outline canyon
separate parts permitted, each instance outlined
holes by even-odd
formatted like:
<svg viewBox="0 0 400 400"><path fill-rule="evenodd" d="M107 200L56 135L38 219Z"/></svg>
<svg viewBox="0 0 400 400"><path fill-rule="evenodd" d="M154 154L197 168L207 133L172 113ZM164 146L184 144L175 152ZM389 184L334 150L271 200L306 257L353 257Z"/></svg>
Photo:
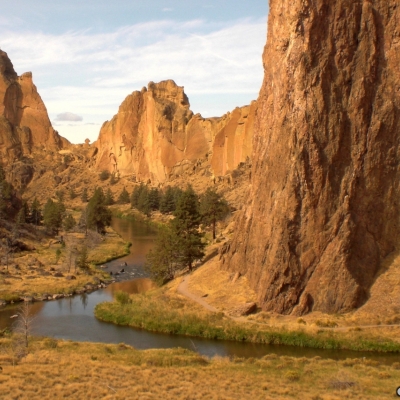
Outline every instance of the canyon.
<svg viewBox="0 0 400 400"><path fill-rule="evenodd" d="M127 96L112 119L103 124L96 142L72 145L52 128L47 112L29 73L17 76L5 52L0 52L0 156L8 177L17 188L31 196L40 191L47 197L57 189L70 187L79 190L85 186L99 184L94 178L103 170L109 171L131 187L140 181L155 186L192 182L202 181L202 187L222 181L234 186L237 173L243 177L235 195L237 202L233 238L220 249L221 268L245 275L258 296L257 301L263 310L284 314L301 315L315 311L341 313L359 308L369 299L371 287L388 257L397 254L400 230L399 211L400 79L398 73L400 53L400 10L395 0L357 1L297 0L289 4L278 0L271 0L267 42L263 56L265 76L258 99L221 117L205 118L191 111L189 100L183 88L171 80L154 83Z"/></svg>

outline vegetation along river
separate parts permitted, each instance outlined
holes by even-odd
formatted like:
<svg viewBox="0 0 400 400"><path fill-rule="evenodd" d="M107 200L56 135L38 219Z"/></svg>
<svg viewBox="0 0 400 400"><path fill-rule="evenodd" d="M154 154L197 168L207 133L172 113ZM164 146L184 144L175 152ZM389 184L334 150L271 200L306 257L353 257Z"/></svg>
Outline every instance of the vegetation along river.
<svg viewBox="0 0 400 400"><path fill-rule="evenodd" d="M122 275L126 280L114 283L106 288L87 294L78 295L53 301L34 303L32 309L34 320L32 334L76 341L83 341L113 343L126 343L139 349L181 347L197 351L203 355L214 356L261 357L269 353L292 356L305 357L319 356L323 358L343 359L365 357L386 363L397 361L399 356L395 354L388 354L366 353L351 351L335 351L293 347L289 346L275 346L249 343L211 340L153 333L138 329L101 322L94 317L94 308L98 303L112 300L114 291L121 290L131 293L140 293L152 287L152 282L146 277L143 269L146 253L152 248L155 235L154 230L143 222L113 218L112 227L126 240L132 243L130 254L117 260L112 261L107 264L107 270L114 273L121 270L122 263L126 272ZM10 305L0 310L0 330L11 326L13 320L9 318L15 313L17 305Z"/></svg>

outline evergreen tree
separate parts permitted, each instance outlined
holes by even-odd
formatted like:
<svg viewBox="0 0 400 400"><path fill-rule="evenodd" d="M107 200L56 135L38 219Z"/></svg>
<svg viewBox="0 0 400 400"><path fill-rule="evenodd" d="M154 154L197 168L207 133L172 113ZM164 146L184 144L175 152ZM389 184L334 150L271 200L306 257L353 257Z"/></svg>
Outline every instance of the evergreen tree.
<svg viewBox="0 0 400 400"><path fill-rule="evenodd" d="M76 261L76 267L77 267L85 271L87 271L89 268L88 255L88 250L86 245L83 245L81 249L79 250Z"/></svg>
<svg viewBox="0 0 400 400"><path fill-rule="evenodd" d="M37 226L38 225L40 224L42 217L40 206L40 204L36 197L35 197L32 203L31 207L31 211L30 222Z"/></svg>
<svg viewBox="0 0 400 400"><path fill-rule="evenodd" d="M160 201L160 212L164 214L166 214L175 211L175 205L176 207L174 192L171 186L168 186L165 192Z"/></svg>
<svg viewBox="0 0 400 400"><path fill-rule="evenodd" d="M229 208L228 204L222 195L218 194L214 189L208 188L201 198L200 207L200 212L203 224L207 226L212 226L213 239L217 238L216 237L216 222L224 218L229 212Z"/></svg>
<svg viewBox="0 0 400 400"><path fill-rule="evenodd" d="M53 231L57 234L61 227L65 211L65 207L63 203L59 202L55 202L54 203L52 199L48 199L45 205L43 212L43 222L47 229Z"/></svg>
<svg viewBox="0 0 400 400"><path fill-rule="evenodd" d="M153 188L149 191L148 196L148 201L150 210L154 211L159 209L160 207L160 193L158 189L157 188Z"/></svg>
<svg viewBox="0 0 400 400"><path fill-rule="evenodd" d="M82 192L81 197L81 199L83 203L87 203L88 201L88 191L86 187L85 187Z"/></svg>
<svg viewBox="0 0 400 400"><path fill-rule="evenodd" d="M1 164L0 166L0 218L7 218L12 211L13 206L17 206L17 202L15 202L14 189L12 185L7 181L5 176L5 172Z"/></svg>
<svg viewBox="0 0 400 400"><path fill-rule="evenodd" d="M128 204L130 202L130 198L129 194L126 189L125 187L124 187L118 198L118 203L121 204Z"/></svg>
<svg viewBox="0 0 400 400"><path fill-rule="evenodd" d="M204 234L199 232L199 228L201 220L201 216L199 210L199 202L198 197L190 185L182 194L178 200L174 214L174 218L171 222L172 228L178 239L180 254L180 261L183 266L187 266L191 272L195 260L200 259L204 256L204 252L203 252L205 245L202 241Z"/></svg>
<svg viewBox="0 0 400 400"><path fill-rule="evenodd" d="M29 221L29 209L28 205L26 201L25 200L22 204L22 206L18 212L16 220L17 224L23 224Z"/></svg>
<svg viewBox="0 0 400 400"><path fill-rule="evenodd" d="M148 271L152 279L160 285L174 278L175 272L181 268L179 261L180 252L179 249L179 242L178 238L169 224L165 226L162 226L158 229L156 241L153 249L149 251L146 257L145 269Z"/></svg>
<svg viewBox="0 0 400 400"><path fill-rule="evenodd" d="M138 208L140 193L144 190L145 186L142 182L139 186L135 186L135 187L131 195L131 199L130 197L131 202L131 206L134 208Z"/></svg>
<svg viewBox="0 0 400 400"><path fill-rule="evenodd" d="M113 205L115 203L112 192L110 188L108 188L108 189L105 196L105 205L110 206L108 205Z"/></svg>
<svg viewBox="0 0 400 400"><path fill-rule="evenodd" d="M105 227L110 225L111 221L111 213L105 204L105 197L102 188L96 188L94 194L88 203L86 210L87 228L91 229L95 228L99 233L105 233Z"/></svg>
<svg viewBox="0 0 400 400"><path fill-rule="evenodd" d="M139 195L137 209L143 213L147 216L150 216L151 209L150 207L149 196L149 192L148 187L144 186Z"/></svg>
<svg viewBox="0 0 400 400"><path fill-rule="evenodd" d="M65 231L70 231L76 224L76 222L72 215L69 212L65 217L63 221L63 226Z"/></svg>

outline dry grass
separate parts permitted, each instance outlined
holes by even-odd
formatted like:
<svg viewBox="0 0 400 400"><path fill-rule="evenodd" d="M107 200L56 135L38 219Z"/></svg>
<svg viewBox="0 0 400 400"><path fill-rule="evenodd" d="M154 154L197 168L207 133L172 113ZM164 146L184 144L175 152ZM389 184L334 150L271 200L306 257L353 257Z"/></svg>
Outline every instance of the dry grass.
<svg viewBox="0 0 400 400"><path fill-rule="evenodd" d="M85 399L99 398L106 399L285 399L293 398L310 399L381 399L393 397L400 378L400 370L387 366L369 366L357 360L352 365L328 360L267 356L258 360L231 359L219 357L210 360L187 350L179 349L138 351L126 345L110 345L56 341L51 338L32 342L29 355L13 368L6 356L0 356L0 360L3 370L0 374L1 399L60 399L64 398ZM0 350L6 348L8 339L3 339L0 343Z"/></svg>
<svg viewBox="0 0 400 400"><path fill-rule="evenodd" d="M282 329L295 331L300 329L311 334L317 334L323 330L341 333L341 337L352 340L360 338L390 339L400 343L400 325L385 328L384 324L400 324L400 297L396 292L399 283L400 261L400 256L387 261L387 263L371 291L371 297L367 303L357 311L343 315L339 314L330 315L319 312L314 312L301 317L290 316L261 311L249 316L240 318L241 322L264 324L277 329ZM227 310L237 304L256 300L256 295L249 285L246 277L242 276L236 282L232 284L232 273L219 268L217 256L196 270L189 278L188 289L194 294L200 297L207 295L204 299L207 303L221 311ZM176 292L180 279L168 285L167 295L177 296ZM388 293L386 308L384 307L386 292ZM399 302L399 306L394 306L395 299ZM187 299L188 303L194 303Z"/></svg>
<svg viewBox="0 0 400 400"><path fill-rule="evenodd" d="M218 268L218 259L215 257L202 267L198 269L192 274L188 285L188 289L197 296L204 297L208 303L222 311L226 310L237 304L256 301L256 295L249 285L246 277L241 277L234 283L232 283L232 274Z"/></svg>
<svg viewBox="0 0 400 400"><path fill-rule="evenodd" d="M69 250L71 246L78 247L85 241L84 233L63 233L66 247L62 246L53 239L46 236L38 230L34 238L26 231L23 240L35 250L28 252L23 252L15 254L7 269L5 265L0 266L0 299L10 300L29 295L39 295L45 293L70 293L88 283L93 283L96 278L105 279L110 278L104 272L93 265L127 254L129 250L127 243L109 227L104 241L98 237L92 238L92 248L89 248L88 260L92 265L89 274L76 270L69 256ZM74 275L77 279L67 280L66 275ZM53 276L58 272L63 273L63 277ZM59 260L56 256L58 250L60 252Z"/></svg>

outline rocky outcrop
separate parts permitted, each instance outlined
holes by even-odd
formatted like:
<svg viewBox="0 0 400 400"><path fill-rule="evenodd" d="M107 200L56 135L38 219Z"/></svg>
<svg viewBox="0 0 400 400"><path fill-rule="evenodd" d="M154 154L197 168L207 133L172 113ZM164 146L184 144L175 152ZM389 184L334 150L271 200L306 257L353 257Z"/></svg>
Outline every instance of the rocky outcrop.
<svg viewBox="0 0 400 400"><path fill-rule="evenodd" d="M42 150L57 151L69 145L68 141L60 136L53 128L49 119L46 108L32 80L32 74L28 72L18 76L14 70L13 66L6 53L0 50L0 155L1 159L4 164L10 164L24 156L29 155L36 150Z"/></svg>
<svg viewBox="0 0 400 400"><path fill-rule="evenodd" d="M173 80L167 80L156 84L151 81L147 88L134 92L126 98L119 108L118 114L103 124L97 141L91 146L97 148L96 168L124 175L134 174L138 181L150 181L154 183L162 183L190 169L194 169L198 160L208 160L215 175L223 175L251 155L253 127L256 103L246 107L238 108L220 118L202 118L200 114L194 115L190 109L189 101L182 87L177 86Z"/></svg>
<svg viewBox="0 0 400 400"><path fill-rule="evenodd" d="M235 237L222 258L225 267L246 274L264 309L282 313L302 314L314 310L329 312L345 312L360 306L368 297L368 293L383 259L399 247L400 182L400 76L398 72L400 49L400 8L396 0L338 0L293 1L271 0L267 44L263 55L265 75L258 102L257 118L255 125L252 182L249 201L241 215Z"/></svg>

